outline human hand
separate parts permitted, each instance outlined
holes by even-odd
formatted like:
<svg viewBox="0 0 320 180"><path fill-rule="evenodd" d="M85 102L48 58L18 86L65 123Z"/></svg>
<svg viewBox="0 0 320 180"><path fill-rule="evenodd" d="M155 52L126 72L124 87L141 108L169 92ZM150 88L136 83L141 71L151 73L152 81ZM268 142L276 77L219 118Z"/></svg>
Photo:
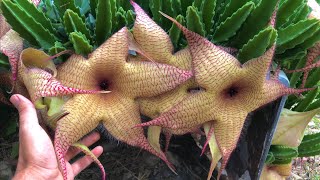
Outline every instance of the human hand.
<svg viewBox="0 0 320 180"><path fill-rule="evenodd" d="M32 103L26 98L19 94L11 96L10 100L14 106L18 109L19 113L19 155L17 167L15 175L12 179L64 179L59 169L53 145L51 140L43 128L39 125L36 111ZM71 164L67 162L68 179L72 179L94 161L89 156L86 156L79 159L75 162ZM89 146L96 142L101 136L97 133L93 133L81 141L82 144ZM81 151L71 147L64 158L69 161ZM92 151L93 154L98 157L102 154L103 150L101 146L97 146Z"/></svg>

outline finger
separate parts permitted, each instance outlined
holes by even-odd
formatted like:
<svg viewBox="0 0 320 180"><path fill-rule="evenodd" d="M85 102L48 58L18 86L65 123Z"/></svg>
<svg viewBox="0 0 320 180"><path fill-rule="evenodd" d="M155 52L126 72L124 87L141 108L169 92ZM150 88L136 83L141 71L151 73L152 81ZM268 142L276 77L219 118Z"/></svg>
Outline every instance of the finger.
<svg viewBox="0 0 320 180"><path fill-rule="evenodd" d="M88 156L85 156L75 162L71 165L73 170L73 172L75 176L77 175L83 170L90 165L93 161L93 159L92 158ZM102 146L98 146L94 148L91 152L97 157L98 157L102 154L103 150Z"/></svg>
<svg viewBox="0 0 320 180"><path fill-rule="evenodd" d="M81 140L81 143L86 146L89 146L93 144L100 139L100 134L97 132L93 132L93 133L89 135ZM71 147L68 151L65 157L66 160L68 161L75 157L79 152L80 152L82 151L77 148Z"/></svg>
<svg viewBox="0 0 320 180"><path fill-rule="evenodd" d="M19 94L14 94L16 95L11 96L10 100L12 104L16 107L19 112L19 115L20 127L31 126L38 126L38 120L35 108L31 101Z"/></svg>

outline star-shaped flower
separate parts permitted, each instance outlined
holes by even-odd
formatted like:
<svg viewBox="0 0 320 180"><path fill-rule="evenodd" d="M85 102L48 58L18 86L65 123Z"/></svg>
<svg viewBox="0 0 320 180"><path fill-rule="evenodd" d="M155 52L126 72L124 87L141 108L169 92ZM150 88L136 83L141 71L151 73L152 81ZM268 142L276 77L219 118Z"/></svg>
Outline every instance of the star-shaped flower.
<svg viewBox="0 0 320 180"><path fill-rule="evenodd" d="M130 2L133 6L136 14L136 19L134 24L132 33L135 41L138 45L140 50L144 53L144 55L156 62L159 62L167 64L183 69L187 70L191 70L191 66L192 60L190 52L188 48L183 49L175 53L174 53L174 48L170 38L165 31L152 20L143 10L139 5L132 1ZM175 105L183 100L189 96L193 89L197 89L198 86L194 80L194 78L192 78L187 81L176 88L168 92L162 94L158 96L146 98L140 98L139 101L141 113L153 119L158 117L162 113L167 111ZM191 129L190 128L184 129L163 129L166 137L166 150L168 149L169 141L172 134L184 134L190 132L198 132L201 125L197 125L197 126ZM225 51L232 52L235 50L231 48L218 47ZM159 131L153 129L154 131L150 133L154 136L154 133ZM151 47L160 47L156 49ZM151 142L154 143L160 143L158 142Z"/></svg>
<svg viewBox="0 0 320 180"><path fill-rule="evenodd" d="M128 30L125 27L115 34L96 50L86 59L78 55L74 55L69 58L66 63L58 67L57 80L66 86L78 89L97 90L106 90L111 92L107 94L77 94L64 105L62 110L70 113L57 122L54 144L64 177L67 177L64 157L70 145L77 141L82 137L97 127L98 123L102 123L109 133L117 139L131 145L140 147L158 156L171 166L163 153L153 149L146 139L142 128L131 128L136 124L140 123L139 107L135 100L137 97L148 97L158 95L174 88L179 84L184 82L192 76L191 72L183 70L163 64L148 62L131 61L128 57L128 47L129 43L128 38Z"/></svg>
<svg viewBox="0 0 320 180"><path fill-rule="evenodd" d="M284 85L274 78L270 79L266 79L269 67L273 57L275 46L272 46L263 56L253 59L242 65L237 59L219 48L206 39L195 33L190 31L168 16L164 15L176 23L183 32L187 39L192 57L192 64L196 82L203 90L197 93L191 95L186 99L175 106L170 110L164 113L159 117L151 121L137 125L135 127L150 126L159 126L174 130L193 128L206 122L213 122L214 133L220 149L223 159L219 175L220 177L221 172L225 167L232 152L235 148L238 140L246 117L248 113L286 94L299 93L310 89L300 89L300 90L288 88Z"/></svg>

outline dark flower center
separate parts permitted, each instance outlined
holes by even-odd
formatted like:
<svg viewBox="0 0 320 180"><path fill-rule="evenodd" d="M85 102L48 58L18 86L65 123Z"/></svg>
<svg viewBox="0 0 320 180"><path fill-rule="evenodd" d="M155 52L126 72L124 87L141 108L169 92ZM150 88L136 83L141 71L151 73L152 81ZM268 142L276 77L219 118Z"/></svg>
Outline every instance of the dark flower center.
<svg viewBox="0 0 320 180"><path fill-rule="evenodd" d="M229 97L233 97L237 95L238 93L238 88L236 87L230 87L227 91L227 93Z"/></svg>
<svg viewBox="0 0 320 180"><path fill-rule="evenodd" d="M110 90L109 87L110 89L110 85L109 81L105 80L101 81L99 85L101 90L108 91L106 90Z"/></svg>

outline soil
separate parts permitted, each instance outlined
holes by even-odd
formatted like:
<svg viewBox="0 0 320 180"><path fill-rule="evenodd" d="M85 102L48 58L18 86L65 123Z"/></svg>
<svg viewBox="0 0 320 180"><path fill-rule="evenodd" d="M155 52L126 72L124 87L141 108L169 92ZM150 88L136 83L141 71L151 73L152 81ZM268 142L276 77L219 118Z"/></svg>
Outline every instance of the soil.
<svg viewBox="0 0 320 180"><path fill-rule="evenodd" d="M292 172L290 179L314 179L319 180L320 178L320 156L315 156L313 157L308 157L298 158L293 161L293 165ZM317 115L308 125L308 127L305 133L307 134L318 133L320 132L320 115Z"/></svg>
<svg viewBox="0 0 320 180"><path fill-rule="evenodd" d="M110 139L104 138L95 144L103 145L104 149L104 154L99 159L104 166L107 173L107 178L110 180L125 180L129 179L146 180L160 180L164 179L169 180L199 180L206 179L210 165L210 161L204 156L200 157L201 150L199 148L195 143L193 139L190 135L173 137L167 154L169 160L173 163L176 168L177 175L172 172L162 160L147 152L134 147L128 146ZM94 179L100 179L101 175L100 170L94 164L77 176L77 180Z"/></svg>

